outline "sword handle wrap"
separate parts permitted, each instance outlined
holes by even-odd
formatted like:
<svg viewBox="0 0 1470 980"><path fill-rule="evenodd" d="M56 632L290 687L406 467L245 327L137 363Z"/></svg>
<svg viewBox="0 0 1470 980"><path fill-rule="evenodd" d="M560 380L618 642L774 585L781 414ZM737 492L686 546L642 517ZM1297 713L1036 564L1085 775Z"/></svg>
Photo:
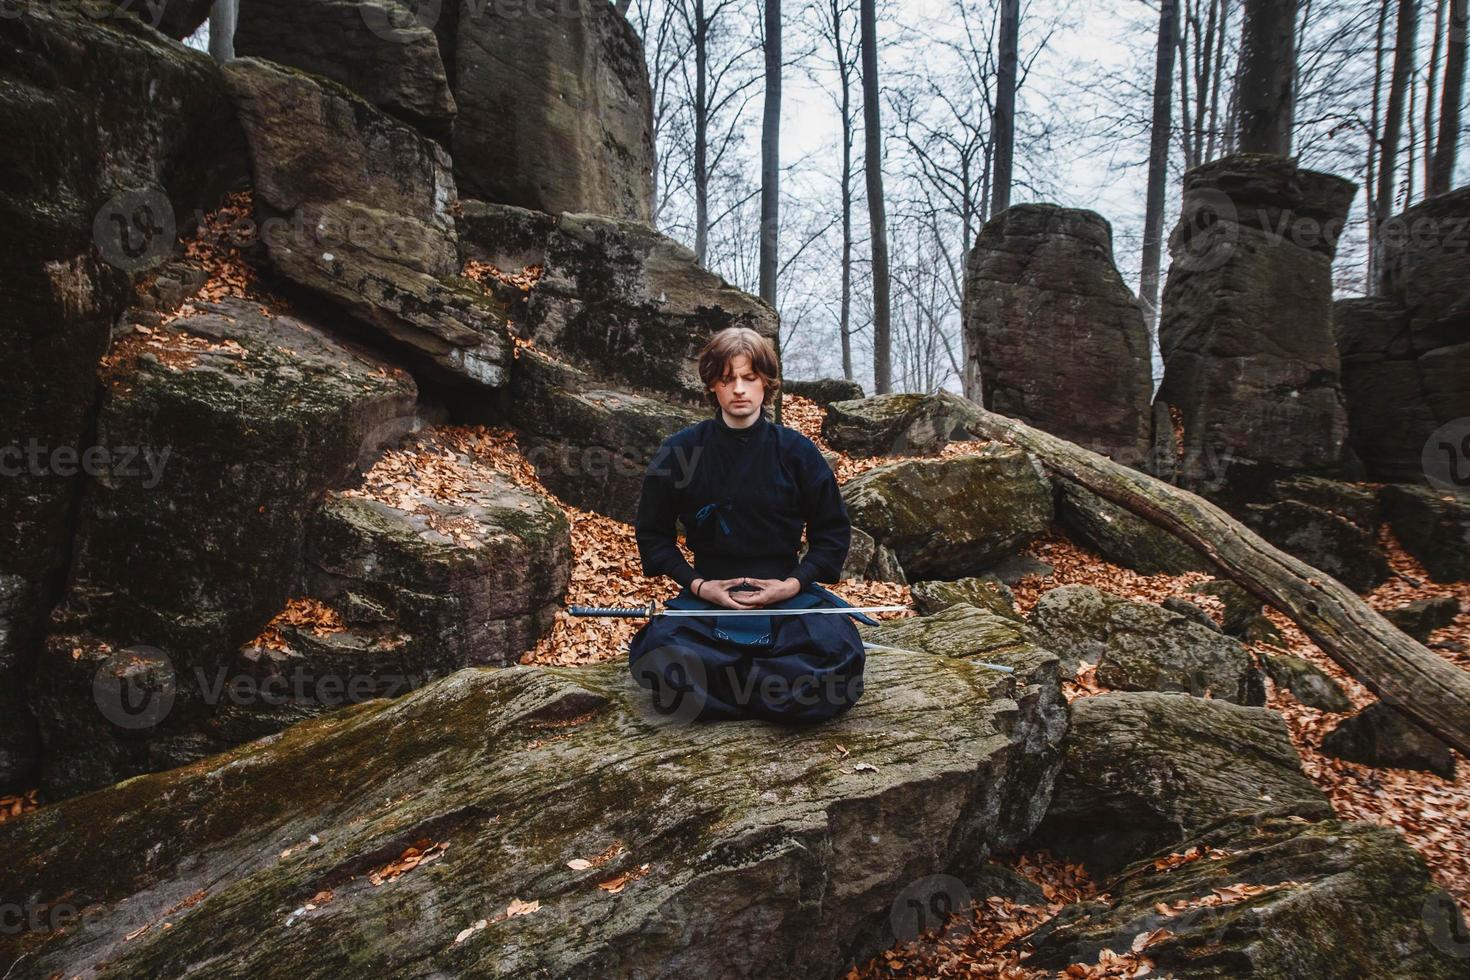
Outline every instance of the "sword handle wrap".
<svg viewBox="0 0 1470 980"><path fill-rule="evenodd" d="M568 608L570 615L577 616L628 617L642 617L653 616L654 608L651 603L648 607L629 608L625 607L605 607L574 605Z"/></svg>

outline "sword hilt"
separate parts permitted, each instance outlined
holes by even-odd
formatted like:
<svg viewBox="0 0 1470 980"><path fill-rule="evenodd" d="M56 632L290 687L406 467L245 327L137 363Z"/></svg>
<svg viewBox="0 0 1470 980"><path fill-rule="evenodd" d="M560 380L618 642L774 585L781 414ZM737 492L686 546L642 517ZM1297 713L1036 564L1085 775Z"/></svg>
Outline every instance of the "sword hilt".
<svg viewBox="0 0 1470 980"><path fill-rule="evenodd" d="M649 603L646 607L608 607L573 605L569 607L569 614L575 616L628 617L652 617L656 611L653 603Z"/></svg>

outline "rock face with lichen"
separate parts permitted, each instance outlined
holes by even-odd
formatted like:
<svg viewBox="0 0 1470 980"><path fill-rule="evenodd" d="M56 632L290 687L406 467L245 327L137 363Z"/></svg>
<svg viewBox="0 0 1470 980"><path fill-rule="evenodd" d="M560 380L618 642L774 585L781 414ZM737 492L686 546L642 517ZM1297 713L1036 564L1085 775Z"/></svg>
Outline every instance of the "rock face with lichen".
<svg viewBox="0 0 1470 980"><path fill-rule="evenodd" d="M420 24L399 0L250 0L240 5L233 45L236 57L253 57L295 67L339 82L387 112L448 145L457 108L433 25Z"/></svg>
<svg viewBox="0 0 1470 980"><path fill-rule="evenodd" d="M826 407L822 425L822 438L836 450L858 456L930 455L936 453L949 443L975 440L963 426L974 410L973 403L949 392L943 391L933 395L898 393L834 402Z"/></svg>
<svg viewBox="0 0 1470 980"><path fill-rule="evenodd" d="M461 275L452 205L457 197L450 158L442 147L335 82L255 58L238 58L222 69L250 143L257 216L273 267L283 277L331 301L383 334L419 363L454 381L493 388L504 384L509 347L505 308L475 282Z"/></svg>
<svg viewBox="0 0 1470 980"><path fill-rule="evenodd" d="M1340 362L1332 331L1332 263L1338 235L1357 188L1349 181L1328 174L1299 169L1291 158L1238 153L1197 167L1185 176L1183 212L1169 242L1172 260L1163 292L1159 339L1166 371L1155 400L1182 412L1183 440L1165 455L1183 454L1177 482L1211 496L1226 492L1227 482L1262 481L1284 472L1338 473L1346 461L1347 413L1340 383Z"/></svg>
<svg viewBox="0 0 1470 980"><path fill-rule="evenodd" d="M63 930L0 934L0 972L24 953L27 975L180 976L206 962L220 976L442 973L485 976L834 976L893 943L893 908L917 877L980 866L993 848L1025 837L1036 808L1014 805L1015 794L1046 798L1060 716L1054 657L1017 652L1011 676L959 658L920 652L870 655L864 697L839 723L788 729L758 721L691 726L656 712L622 667L466 669L395 700L363 703L176 771L150 775L1 824L0 893L76 909L76 921ZM74 828L89 827L88 847L75 847Z"/></svg>
<svg viewBox="0 0 1470 980"><path fill-rule="evenodd" d="M174 43L131 16L95 17L75 4L17 4L0 15L0 118L10 136L0 141L0 310L0 443L7 471L0 483L0 720L0 786L31 777L40 745L22 693L44 634L45 618L64 584L74 506L87 477L81 470L97 397L96 361L106 350L110 328L129 302L132 282L165 259L176 233L192 229L196 209L209 210L248 170L244 142L217 65L205 55ZM196 3L166 5L171 13ZM21 462L10 451L32 452Z"/></svg>
<svg viewBox="0 0 1470 980"><path fill-rule="evenodd" d="M1142 310L1120 276L1113 259L1111 225L1095 212L1043 204L1016 205L987 221L967 259L963 324L977 364L985 408L1020 420L1131 466L1142 465L1150 451L1150 346Z"/></svg>
<svg viewBox="0 0 1470 980"><path fill-rule="evenodd" d="M116 465L88 484L81 501L71 579L50 623L44 654L38 664L33 704L44 738L43 785L49 798L66 796L132 775L192 760L227 745L206 732L213 709L202 693L296 589L306 523L326 491L346 480L391 420L412 413L417 388L409 376L295 318L263 315L248 301L224 300L158 328L136 327L109 354L96 438ZM122 702L109 712L109 695L156 681L174 694L157 726L129 716Z"/></svg>
<svg viewBox="0 0 1470 980"><path fill-rule="evenodd" d="M442 43L452 33L453 89L458 108L453 141L456 177L468 196L552 213L589 212L646 222L652 221L654 151L651 90L639 34L615 5L601 0L559 0L554 4L447 3L438 28Z"/></svg>
<svg viewBox="0 0 1470 980"><path fill-rule="evenodd" d="M976 453L937 459L906 460L878 466L844 483L841 491L853 525L865 529L880 545L892 548L906 575L915 578L958 578L983 572L990 566L1014 554L1047 528L1053 516L1051 483L1025 452L996 444Z"/></svg>

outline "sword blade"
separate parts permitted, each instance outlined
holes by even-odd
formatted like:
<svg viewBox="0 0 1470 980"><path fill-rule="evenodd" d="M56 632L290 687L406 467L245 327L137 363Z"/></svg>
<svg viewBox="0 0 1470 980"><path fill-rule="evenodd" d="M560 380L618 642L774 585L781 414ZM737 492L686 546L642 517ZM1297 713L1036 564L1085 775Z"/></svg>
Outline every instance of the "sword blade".
<svg viewBox="0 0 1470 980"><path fill-rule="evenodd" d="M729 617L849 613L860 612L908 611L910 607L903 605L886 605L884 606L854 607L850 606L796 609L770 609L730 610L722 608L707 610L691 610L667 609L656 611L654 615L676 616Z"/></svg>

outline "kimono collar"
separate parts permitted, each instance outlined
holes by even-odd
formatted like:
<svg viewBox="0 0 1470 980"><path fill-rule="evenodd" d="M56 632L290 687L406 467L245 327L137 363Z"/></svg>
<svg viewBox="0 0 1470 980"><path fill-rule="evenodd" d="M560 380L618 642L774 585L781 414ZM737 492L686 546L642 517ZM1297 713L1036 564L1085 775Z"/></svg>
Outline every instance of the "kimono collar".
<svg viewBox="0 0 1470 980"><path fill-rule="evenodd" d="M714 416L715 428L727 435L742 439L751 436L761 434L770 423L766 417L763 407L757 417L756 421L746 428L737 428L729 426L724 420L722 411L717 410Z"/></svg>

